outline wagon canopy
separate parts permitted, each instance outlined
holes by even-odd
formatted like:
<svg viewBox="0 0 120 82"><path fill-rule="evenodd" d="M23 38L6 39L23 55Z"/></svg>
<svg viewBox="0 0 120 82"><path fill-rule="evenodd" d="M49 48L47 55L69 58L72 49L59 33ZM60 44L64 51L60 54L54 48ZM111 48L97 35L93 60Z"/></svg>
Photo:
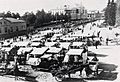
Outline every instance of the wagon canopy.
<svg viewBox="0 0 120 82"><path fill-rule="evenodd" d="M72 42L74 43L70 46L81 46L85 43L83 42Z"/></svg>
<svg viewBox="0 0 120 82"><path fill-rule="evenodd" d="M11 45L13 46L26 47L30 44L30 41L22 41L20 42L15 42Z"/></svg>
<svg viewBox="0 0 120 82"><path fill-rule="evenodd" d="M33 48L32 47L29 47L25 48L21 48L19 49L17 54L20 55L22 51L22 53L28 52L31 52Z"/></svg>
<svg viewBox="0 0 120 82"><path fill-rule="evenodd" d="M7 52L11 51L13 47L5 47L1 48L2 51L6 51Z"/></svg>
<svg viewBox="0 0 120 82"><path fill-rule="evenodd" d="M40 37L38 38L34 38L30 41L35 42L40 42L43 38L44 37Z"/></svg>
<svg viewBox="0 0 120 82"><path fill-rule="evenodd" d="M81 55L81 54L83 50L84 49L71 49L65 54L68 55Z"/></svg>
<svg viewBox="0 0 120 82"><path fill-rule="evenodd" d="M48 53L52 53L59 54L62 49L62 48L50 47L48 51L46 52Z"/></svg>
<svg viewBox="0 0 120 82"><path fill-rule="evenodd" d="M33 48L33 51L29 54L37 54L41 55L45 53L48 49L47 47L43 47L41 48Z"/></svg>
<svg viewBox="0 0 120 82"><path fill-rule="evenodd" d="M42 43L38 42L32 42L30 46L34 47L35 46L36 47L40 45Z"/></svg>
<svg viewBox="0 0 120 82"><path fill-rule="evenodd" d="M46 54L42 56L40 57L42 58L48 58L52 56L52 54Z"/></svg>
<svg viewBox="0 0 120 82"><path fill-rule="evenodd" d="M72 42L60 42L60 47L63 48L68 49L71 43Z"/></svg>
<svg viewBox="0 0 120 82"><path fill-rule="evenodd" d="M56 42L45 42L45 46L50 47L58 43Z"/></svg>

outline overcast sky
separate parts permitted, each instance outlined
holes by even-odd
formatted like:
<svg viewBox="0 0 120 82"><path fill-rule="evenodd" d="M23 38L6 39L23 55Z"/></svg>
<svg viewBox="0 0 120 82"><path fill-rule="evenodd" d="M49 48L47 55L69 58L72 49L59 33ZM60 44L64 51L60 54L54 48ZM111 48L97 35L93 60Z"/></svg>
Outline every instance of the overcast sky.
<svg viewBox="0 0 120 82"><path fill-rule="evenodd" d="M5 11L17 12L21 14L25 13L27 11L32 12L30 11L36 12L38 10L45 9L47 11L51 10L49 9L63 8L65 4L72 6L74 6L76 4L80 4L81 2L81 0L0 0L0 12L7 12ZM86 9L93 10L101 10L106 7L107 3L108 0L82 0L82 4L84 5Z"/></svg>

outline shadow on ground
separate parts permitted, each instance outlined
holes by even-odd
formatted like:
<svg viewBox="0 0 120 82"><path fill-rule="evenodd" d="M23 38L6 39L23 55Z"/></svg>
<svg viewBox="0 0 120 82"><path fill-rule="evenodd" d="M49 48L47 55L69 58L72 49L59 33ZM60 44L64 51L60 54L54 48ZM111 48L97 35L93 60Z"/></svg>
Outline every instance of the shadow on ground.
<svg viewBox="0 0 120 82"><path fill-rule="evenodd" d="M84 80L85 79L79 78L67 78L61 82L88 82Z"/></svg>
<svg viewBox="0 0 120 82"><path fill-rule="evenodd" d="M99 64L98 68L104 70L102 71L101 72L97 77L93 78L86 79L89 80L108 80L112 81L116 79L117 79L118 72L115 72L117 67L119 67L113 64L111 64L103 63L102 62L100 63Z"/></svg>
<svg viewBox="0 0 120 82"><path fill-rule="evenodd" d="M92 56L96 55L98 57L107 57L109 55L101 54L97 54L91 51L89 51L88 54L88 56Z"/></svg>

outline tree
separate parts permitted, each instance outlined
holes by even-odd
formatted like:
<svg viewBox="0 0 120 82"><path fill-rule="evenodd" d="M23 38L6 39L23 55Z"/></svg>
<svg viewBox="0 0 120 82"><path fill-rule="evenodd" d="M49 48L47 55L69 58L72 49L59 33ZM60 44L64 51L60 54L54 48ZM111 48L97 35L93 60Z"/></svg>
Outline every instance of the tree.
<svg viewBox="0 0 120 82"><path fill-rule="evenodd" d="M16 19L17 19L16 14L14 13L12 13L12 17Z"/></svg>
<svg viewBox="0 0 120 82"><path fill-rule="evenodd" d="M20 20L20 14L18 13L16 13L16 18L19 18Z"/></svg>
<svg viewBox="0 0 120 82"><path fill-rule="evenodd" d="M30 12L26 12L22 17L22 19L26 21L27 26L33 26L35 23L36 17L33 12L29 13Z"/></svg>
<svg viewBox="0 0 120 82"><path fill-rule="evenodd" d="M107 8L105 10L105 20L108 25L113 26L115 25L116 17L116 3L112 2L110 2L109 4L108 2Z"/></svg>
<svg viewBox="0 0 120 82"><path fill-rule="evenodd" d="M12 15L10 11L9 11L3 16L6 17L12 17Z"/></svg>

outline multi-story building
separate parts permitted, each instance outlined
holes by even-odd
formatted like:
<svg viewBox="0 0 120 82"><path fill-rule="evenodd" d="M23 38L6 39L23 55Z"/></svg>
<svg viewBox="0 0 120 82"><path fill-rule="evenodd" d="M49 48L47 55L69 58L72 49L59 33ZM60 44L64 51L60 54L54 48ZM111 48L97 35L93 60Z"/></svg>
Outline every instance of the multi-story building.
<svg viewBox="0 0 120 82"><path fill-rule="evenodd" d="M89 19L93 20L104 19L104 12L101 12L97 10L91 10L93 11L89 11L87 12L88 16L88 20Z"/></svg>
<svg viewBox="0 0 120 82"><path fill-rule="evenodd" d="M59 14L63 13L61 14L65 14L65 9L61 9L63 8L59 9L52 9L48 12L51 12L54 16L57 12Z"/></svg>
<svg viewBox="0 0 120 82"><path fill-rule="evenodd" d="M71 9L71 15L70 13L71 16L71 20L80 19L86 19L87 17L87 11L84 6L78 6L80 7L75 7Z"/></svg>
<svg viewBox="0 0 120 82"><path fill-rule="evenodd" d="M7 35L11 34L15 32L18 33L19 32L27 29L26 26L26 22L25 21L12 18L0 18L0 36L3 35Z"/></svg>

